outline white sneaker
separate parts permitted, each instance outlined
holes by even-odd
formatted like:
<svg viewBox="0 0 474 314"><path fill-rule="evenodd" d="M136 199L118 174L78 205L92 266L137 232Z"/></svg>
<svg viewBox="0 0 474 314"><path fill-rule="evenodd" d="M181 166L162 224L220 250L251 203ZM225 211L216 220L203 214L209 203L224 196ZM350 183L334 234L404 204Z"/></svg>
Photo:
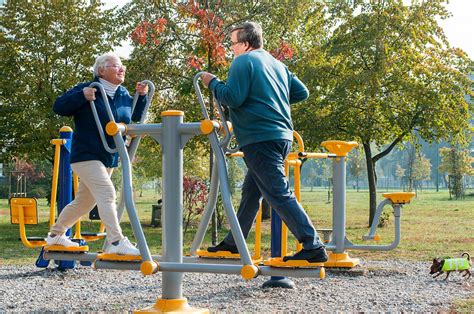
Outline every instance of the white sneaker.
<svg viewBox="0 0 474 314"><path fill-rule="evenodd" d="M74 242L69 239L65 234L59 235L54 236L56 237L51 237L51 236L49 232L48 235L46 239L46 244L49 245L53 245L69 247L79 247L79 243Z"/></svg>
<svg viewBox="0 0 474 314"><path fill-rule="evenodd" d="M117 245L110 244L105 248L104 253L110 254L127 255L134 255L138 256L140 255L140 251L129 241L127 237L125 237L121 239Z"/></svg>

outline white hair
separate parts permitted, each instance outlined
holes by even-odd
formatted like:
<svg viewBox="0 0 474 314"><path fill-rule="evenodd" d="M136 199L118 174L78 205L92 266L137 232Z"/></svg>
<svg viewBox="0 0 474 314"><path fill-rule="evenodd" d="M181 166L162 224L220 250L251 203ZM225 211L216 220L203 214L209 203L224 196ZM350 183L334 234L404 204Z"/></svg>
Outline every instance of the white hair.
<svg viewBox="0 0 474 314"><path fill-rule="evenodd" d="M120 61L120 57L116 54L111 52L112 53L107 53L100 56L96 58L93 68L94 74L94 76L99 77L99 70L107 65L107 62L111 60L112 59L116 58Z"/></svg>

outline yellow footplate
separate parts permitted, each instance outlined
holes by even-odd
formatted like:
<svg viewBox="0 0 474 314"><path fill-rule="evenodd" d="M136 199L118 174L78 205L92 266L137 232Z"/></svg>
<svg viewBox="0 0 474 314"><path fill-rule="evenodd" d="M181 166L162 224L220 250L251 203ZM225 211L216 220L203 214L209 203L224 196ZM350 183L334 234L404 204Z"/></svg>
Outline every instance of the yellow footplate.
<svg viewBox="0 0 474 314"><path fill-rule="evenodd" d="M273 257L275 258L270 258L264 261L264 266L279 267L300 268L314 268L323 267L325 263L313 263L303 260L291 260L284 262L282 257Z"/></svg>
<svg viewBox="0 0 474 314"><path fill-rule="evenodd" d="M207 250L197 250L196 253L197 256L204 258L226 259L238 259L240 260L241 258L239 253L232 253L228 251L208 252ZM263 260L262 258L258 258L252 257L252 261L254 264L258 264L262 262Z"/></svg>
<svg viewBox="0 0 474 314"><path fill-rule="evenodd" d="M142 258L141 256L131 255L122 255L116 254L102 253L97 255L97 260L108 261L115 261L134 262L141 262Z"/></svg>
<svg viewBox="0 0 474 314"><path fill-rule="evenodd" d="M70 247L55 245L46 245L45 244L44 249L46 252L59 252L78 253L84 253L89 251L89 246L85 245L85 246L74 247Z"/></svg>
<svg viewBox="0 0 474 314"><path fill-rule="evenodd" d="M206 250L197 250L196 253L199 257L218 258L236 259L240 259L240 254L238 253L232 253L229 251L225 251L209 252Z"/></svg>

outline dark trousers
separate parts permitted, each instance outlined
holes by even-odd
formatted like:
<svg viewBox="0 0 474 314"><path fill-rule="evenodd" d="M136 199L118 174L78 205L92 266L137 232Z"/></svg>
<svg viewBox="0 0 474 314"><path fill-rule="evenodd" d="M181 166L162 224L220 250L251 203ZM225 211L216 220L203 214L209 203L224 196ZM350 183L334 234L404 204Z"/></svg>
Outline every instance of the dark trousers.
<svg viewBox="0 0 474 314"><path fill-rule="evenodd" d="M262 196L267 200L272 207L278 214L305 249L314 249L323 246L316 231L302 206L298 202L290 189L289 183L285 175L284 166L284 161L291 150L292 143L287 140L273 140L246 145L240 149L244 152L244 159L248 169L242 188L242 197L237 215L244 237L247 238L259 209L259 202ZM223 241L230 245L236 245L231 233L229 233Z"/></svg>

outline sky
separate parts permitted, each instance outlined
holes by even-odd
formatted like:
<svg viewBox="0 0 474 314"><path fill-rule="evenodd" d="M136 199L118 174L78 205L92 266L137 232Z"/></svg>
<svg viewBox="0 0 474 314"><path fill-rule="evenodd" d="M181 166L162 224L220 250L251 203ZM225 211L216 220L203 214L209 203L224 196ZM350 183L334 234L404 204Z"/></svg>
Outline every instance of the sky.
<svg viewBox="0 0 474 314"><path fill-rule="evenodd" d="M451 0L446 5L448 9L452 14L452 17L446 20L440 20L440 25L444 30L449 42L451 46L460 48L466 52L471 59L474 59L474 0ZM129 43L123 42L122 47L117 47L116 52L120 55L126 57L129 55L131 48ZM128 0L104 0L105 6L108 8L115 6L122 6L128 2Z"/></svg>

